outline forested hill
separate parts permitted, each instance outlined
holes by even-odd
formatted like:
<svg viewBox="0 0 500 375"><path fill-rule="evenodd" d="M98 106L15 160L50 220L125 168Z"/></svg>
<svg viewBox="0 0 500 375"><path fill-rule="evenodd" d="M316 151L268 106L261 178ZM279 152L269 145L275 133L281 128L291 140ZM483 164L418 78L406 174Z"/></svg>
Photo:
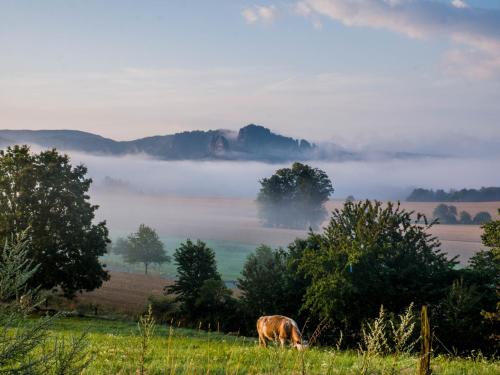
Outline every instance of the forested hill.
<svg viewBox="0 0 500 375"><path fill-rule="evenodd" d="M435 190L437 191L427 189L419 188L413 190L406 200L412 202L483 202L500 201L500 187L483 187L479 189L471 189L451 190L447 192L441 189Z"/></svg>
<svg viewBox="0 0 500 375"><path fill-rule="evenodd" d="M80 131L68 130L0 130L0 147L22 143L39 145L43 147L53 147L64 150L80 151L89 153L115 155L142 153L164 160L189 160L212 159L277 161L304 160L316 158L322 158L315 145L303 139L296 139L276 134L264 127L257 125L251 124L242 128L237 132L226 130L191 131L167 135L150 137L129 141L117 141L94 134ZM329 153L329 157L335 157L335 153ZM338 155L343 156L342 152L338 150Z"/></svg>

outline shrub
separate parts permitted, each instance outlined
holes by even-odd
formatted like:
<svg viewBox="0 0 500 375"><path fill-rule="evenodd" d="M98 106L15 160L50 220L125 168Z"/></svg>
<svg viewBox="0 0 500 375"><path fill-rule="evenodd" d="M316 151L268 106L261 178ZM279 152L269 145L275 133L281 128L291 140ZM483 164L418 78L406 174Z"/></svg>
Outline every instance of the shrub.
<svg viewBox="0 0 500 375"><path fill-rule="evenodd" d="M151 308L153 316L157 322L163 323L168 321L172 319L173 314L176 310L177 306L173 298L169 296L152 295L148 297L148 304Z"/></svg>

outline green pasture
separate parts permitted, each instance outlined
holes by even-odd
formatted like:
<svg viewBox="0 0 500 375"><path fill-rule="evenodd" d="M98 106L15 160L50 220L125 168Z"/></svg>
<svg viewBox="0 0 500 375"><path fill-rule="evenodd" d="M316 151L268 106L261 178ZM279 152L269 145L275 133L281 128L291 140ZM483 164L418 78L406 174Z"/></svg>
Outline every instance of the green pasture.
<svg viewBox="0 0 500 375"><path fill-rule="evenodd" d="M163 325L157 327L150 343L150 348L145 364L145 373L150 374L359 374L363 363L363 357L355 351L338 351L331 348L311 348L303 352L290 349L280 349L276 347L264 348L258 347L256 338L247 338L213 332L168 327ZM141 337L135 323L81 318L64 318L57 321L53 328L53 336L68 339L86 332L89 354L92 360L85 374L136 374L139 367L140 359ZM432 359L433 374L500 374L500 364L480 357L462 359L439 356ZM371 357L367 364L368 374L414 374L418 359L414 357Z"/></svg>

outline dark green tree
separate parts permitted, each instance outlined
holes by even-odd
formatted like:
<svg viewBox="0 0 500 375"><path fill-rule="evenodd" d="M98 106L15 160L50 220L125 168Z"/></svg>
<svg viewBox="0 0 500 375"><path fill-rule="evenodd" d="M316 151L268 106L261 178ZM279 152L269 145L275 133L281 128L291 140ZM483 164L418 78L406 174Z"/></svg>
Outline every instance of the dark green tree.
<svg viewBox="0 0 500 375"><path fill-rule="evenodd" d="M483 232L481 238L484 245L489 247L496 251L496 252L500 252L500 220L493 220L495 221L490 221L486 223L482 226ZM500 217L500 209L498 209L498 214Z"/></svg>
<svg viewBox="0 0 500 375"><path fill-rule="evenodd" d="M287 295L287 285L286 281L287 265L286 254L282 249L274 250L267 246L261 245L253 253L249 255L242 271L242 277L238 279L238 287L242 293L241 301L247 313L253 318L263 315L284 314L283 308Z"/></svg>
<svg viewBox="0 0 500 375"><path fill-rule="evenodd" d="M460 215L459 223L462 224L468 225L473 223L472 217L471 216L468 212L464 211L462 211L461 210Z"/></svg>
<svg viewBox="0 0 500 375"><path fill-rule="evenodd" d="M483 230L482 239L483 245L489 247L489 249L478 252L469 260L469 267L465 270L466 278L469 284L475 285L481 298L479 306L481 310L482 321L475 324L482 325L483 329L481 338L486 349L498 352L500 349L500 291L500 219L488 222L482 226ZM497 213L500 215L500 208Z"/></svg>
<svg viewBox="0 0 500 375"><path fill-rule="evenodd" d="M492 220L492 219L491 215L488 212L482 211L480 212L479 212L475 215L473 220L473 224L480 225L487 223Z"/></svg>
<svg viewBox="0 0 500 375"><path fill-rule="evenodd" d="M317 228L322 222L326 216L325 203L334 190L330 180L324 171L299 163L294 163L291 168L278 169L271 177L260 180L261 188L258 194L257 201L260 217L264 225L274 227L284 227L302 229L310 227Z"/></svg>
<svg viewBox="0 0 500 375"><path fill-rule="evenodd" d="M309 279L298 269L305 249L315 247L315 235L311 233L307 239L297 239L289 245L287 249L272 249L268 246L262 245L255 250L247 259L242 272L242 276L238 280L238 287L242 293L240 300L242 309L250 328L254 330L255 319L262 315L277 314L289 316L297 320L301 320L301 308L306 290L309 284Z"/></svg>
<svg viewBox="0 0 500 375"><path fill-rule="evenodd" d="M438 220L440 224L457 224L457 209L456 207L452 205L440 204L434 209L433 214L434 218Z"/></svg>
<svg viewBox="0 0 500 375"><path fill-rule="evenodd" d="M145 274L148 274L148 268L150 264L161 264L170 261L170 257L167 256L163 244L160 240L155 230L141 223L137 232L128 236L126 245L124 247L123 258L128 263L143 263L145 268ZM122 242L121 245L125 245Z"/></svg>
<svg viewBox="0 0 500 375"><path fill-rule="evenodd" d="M222 310L224 306L228 303L231 293L225 286L217 269L214 251L205 245L205 243L199 240L195 243L188 239L185 243L183 243L175 250L174 257L175 264L177 265L177 279L173 285L164 289L168 293L172 293L176 294L176 301L180 303L180 315L192 323L199 321L206 321L207 317L207 313L211 314L210 319L214 319L216 310Z"/></svg>
<svg viewBox="0 0 500 375"><path fill-rule="evenodd" d="M229 329L233 330L239 328L241 324L241 317L237 317L237 308L236 301L232 296L232 292L225 284L223 280L211 278L204 281L199 291L199 295L195 303L195 310L197 315L196 319L206 325L210 324L213 329L220 329L224 330Z"/></svg>
<svg viewBox="0 0 500 375"><path fill-rule="evenodd" d="M446 297L439 303L435 309L434 319L436 328L436 333L447 346L462 354L469 353L473 350L480 350L485 354L491 354L500 349L498 342L498 332L500 317L499 291L500 283L500 220L487 223L483 227L484 231L482 236L483 244L491 249L479 251L471 257L467 266L459 271L460 278L455 280Z"/></svg>
<svg viewBox="0 0 500 375"><path fill-rule="evenodd" d="M99 261L99 256L104 255L109 241L105 222L93 224L94 215L99 206L90 204L88 192L92 180L86 177L87 169L82 165L72 167L68 156L59 154L55 149L32 155L28 146L15 146L4 151L0 151L0 239L8 238L11 233L20 233L27 229L31 238L30 257L39 267L29 282L29 287L40 287L44 289L51 289L59 286L66 296L70 297L80 290L92 290L101 286L103 281L110 277Z"/></svg>
<svg viewBox="0 0 500 375"><path fill-rule="evenodd" d="M299 267L311 281L305 296L304 308L320 319L327 319L347 329L357 330L363 320L376 316L381 305L395 313L401 312L412 302L418 304L435 302L443 298L453 278L455 261L449 260L440 252L438 240L427 233L431 225L416 225L412 219L413 212L408 212L389 202L386 207L380 202L365 201L356 203L346 202L342 209L335 209L328 225L323 234L314 236L311 242L312 246L305 249Z"/></svg>
<svg viewBox="0 0 500 375"><path fill-rule="evenodd" d="M120 255L124 255L127 251L128 244L128 240L125 238L120 237L115 241L113 242L112 247L112 252L115 254Z"/></svg>

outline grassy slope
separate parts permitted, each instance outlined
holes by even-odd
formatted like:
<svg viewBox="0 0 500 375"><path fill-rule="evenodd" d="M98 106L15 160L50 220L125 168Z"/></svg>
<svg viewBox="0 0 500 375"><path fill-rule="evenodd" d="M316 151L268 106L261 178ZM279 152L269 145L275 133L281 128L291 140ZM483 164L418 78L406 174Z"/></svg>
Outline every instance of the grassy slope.
<svg viewBox="0 0 500 375"><path fill-rule="evenodd" d="M262 349L257 346L255 338L244 338L200 331L175 328L170 330L163 326L158 326L152 342L150 357L146 365L149 374L287 374L302 373L302 357L306 374L358 374L361 366L361 359L356 353L344 351L340 352L329 349L310 349L302 353L292 350L282 350L275 348ZM138 366L140 339L137 333L137 325L133 323L73 318L65 318L58 321L54 329L55 333L67 337L84 332L88 332L88 340L94 360L86 371L87 374L134 374ZM500 364L481 360L449 359L441 357L433 359L433 369L435 374L489 374L500 373ZM410 357L395 360L391 358L374 358L370 367L370 373L414 373L417 359Z"/></svg>

